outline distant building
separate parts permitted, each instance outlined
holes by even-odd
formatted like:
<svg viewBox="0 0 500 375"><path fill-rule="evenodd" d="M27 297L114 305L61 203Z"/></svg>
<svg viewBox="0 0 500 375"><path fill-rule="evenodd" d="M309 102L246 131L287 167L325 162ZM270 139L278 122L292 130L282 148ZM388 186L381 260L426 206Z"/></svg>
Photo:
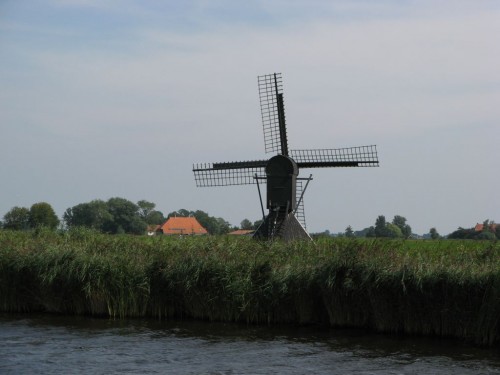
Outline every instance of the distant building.
<svg viewBox="0 0 500 375"><path fill-rule="evenodd" d="M147 232L148 236L152 236L156 234L161 233L161 226L159 225L148 225L147 228Z"/></svg>
<svg viewBox="0 0 500 375"><path fill-rule="evenodd" d="M483 231L484 227L484 225L479 223L477 223L474 229L476 231L474 232L479 232ZM494 223L490 224L489 225L489 230L493 232L495 232L498 224Z"/></svg>
<svg viewBox="0 0 500 375"><path fill-rule="evenodd" d="M256 231L254 230L247 230L240 229L233 231L227 234L232 235L248 236L251 235Z"/></svg>
<svg viewBox="0 0 500 375"><path fill-rule="evenodd" d="M160 230L163 234L168 235L204 235L208 234L207 230L199 223L195 217L170 217L164 224L160 226Z"/></svg>

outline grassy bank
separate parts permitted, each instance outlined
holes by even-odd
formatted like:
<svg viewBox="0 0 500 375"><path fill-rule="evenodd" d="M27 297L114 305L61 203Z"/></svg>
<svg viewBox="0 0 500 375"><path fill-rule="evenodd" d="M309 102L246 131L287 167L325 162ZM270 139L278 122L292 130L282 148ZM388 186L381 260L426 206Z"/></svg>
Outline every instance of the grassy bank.
<svg viewBox="0 0 500 375"><path fill-rule="evenodd" d="M500 343L500 243L476 241L432 241L324 240L313 243L260 243L244 238L220 237L190 238L106 236L81 229L60 235L45 232L31 233L0 231L0 310L6 312L22 312L41 311L116 317L190 318L251 323L317 323L342 327L366 327L375 331L462 338L484 346Z"/></svg>

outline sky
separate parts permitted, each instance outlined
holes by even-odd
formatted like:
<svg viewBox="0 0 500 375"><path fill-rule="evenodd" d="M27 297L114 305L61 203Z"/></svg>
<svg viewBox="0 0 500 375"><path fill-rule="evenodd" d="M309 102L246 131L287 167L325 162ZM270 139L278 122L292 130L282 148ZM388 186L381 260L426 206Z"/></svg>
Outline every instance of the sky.
<svg viewBox="0 0 500 375"><path fill-rule="evenodd" d="M460 227L469 228L486 219L500 221L500 1L301 0L251 1L220 0L176 1L88 0L0 0L0 218L14 206L28 207L37 202L49 202L60 218L69 207L96 199L120 197L136 202L145 198L166 214L180 209L201 210L237 226L243 219L258 220L262 215L256 185L196 188L192 171L193 163L268 159L273 154L265 154L257 82L257 76L278 72L282 74L289 147L294 150L377 145L380 168L332 168L300 170L300 177L314 174L304 198L307 227L310 232L343 232L349 224L356 231L373 225L380 214L390 221L396 215L404 216L415 233L425 234L434 226L440 234L448 234Z"/></svg>

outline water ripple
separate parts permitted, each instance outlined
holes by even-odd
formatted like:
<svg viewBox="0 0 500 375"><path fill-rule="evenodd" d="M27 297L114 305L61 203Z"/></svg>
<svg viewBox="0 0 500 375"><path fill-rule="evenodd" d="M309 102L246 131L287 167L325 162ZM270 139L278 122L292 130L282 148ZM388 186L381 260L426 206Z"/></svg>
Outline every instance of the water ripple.
<svg viewBox="0 0 500 375"><path fill-rule="evenodd" d="M84 318L49 316L10 316L0 314L0 374L34 374L202 374L345 374L376 375L381 374L406 375L413 374L460 375L500 374L500 360L497 349L477 349L452 341L394 337L369 334L360 331L338 330L320 330L313 328L273 327L262 327L193 322L119 321Z"/></svg>

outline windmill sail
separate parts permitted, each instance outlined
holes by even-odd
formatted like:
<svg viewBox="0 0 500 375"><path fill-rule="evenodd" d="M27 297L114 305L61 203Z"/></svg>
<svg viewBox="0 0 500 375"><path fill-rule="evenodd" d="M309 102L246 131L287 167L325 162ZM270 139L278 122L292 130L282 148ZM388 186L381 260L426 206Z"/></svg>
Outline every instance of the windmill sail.
<svg viewBox="0 0 500 375"><path fill-rule="evenodd" d="M193 164L193 171L197 188L198 187L208 187L221 186L240 185L253 184L257 183L255 176L265 176L265 172L264 169L267 161L247 161L243 162L209 163Z"/></svg>
<svg viewBox="0 0 500 375"><path fill-rule="evenodd" d="M265 149L266 153L275 152L288 156L288 145L287 141L285 117L283 97L283 89L281 73L275 73L258 77L258 82L264 137Z"/></svg>
<svg viewBox="0 0 500 375"><path fill-rule="evenodd" d="M379 164L376 147L375 145L371 145L365 146L347 148L331 149L291 150L291 157L296 161L299 168L339 167L378 167Z"/></svg>

